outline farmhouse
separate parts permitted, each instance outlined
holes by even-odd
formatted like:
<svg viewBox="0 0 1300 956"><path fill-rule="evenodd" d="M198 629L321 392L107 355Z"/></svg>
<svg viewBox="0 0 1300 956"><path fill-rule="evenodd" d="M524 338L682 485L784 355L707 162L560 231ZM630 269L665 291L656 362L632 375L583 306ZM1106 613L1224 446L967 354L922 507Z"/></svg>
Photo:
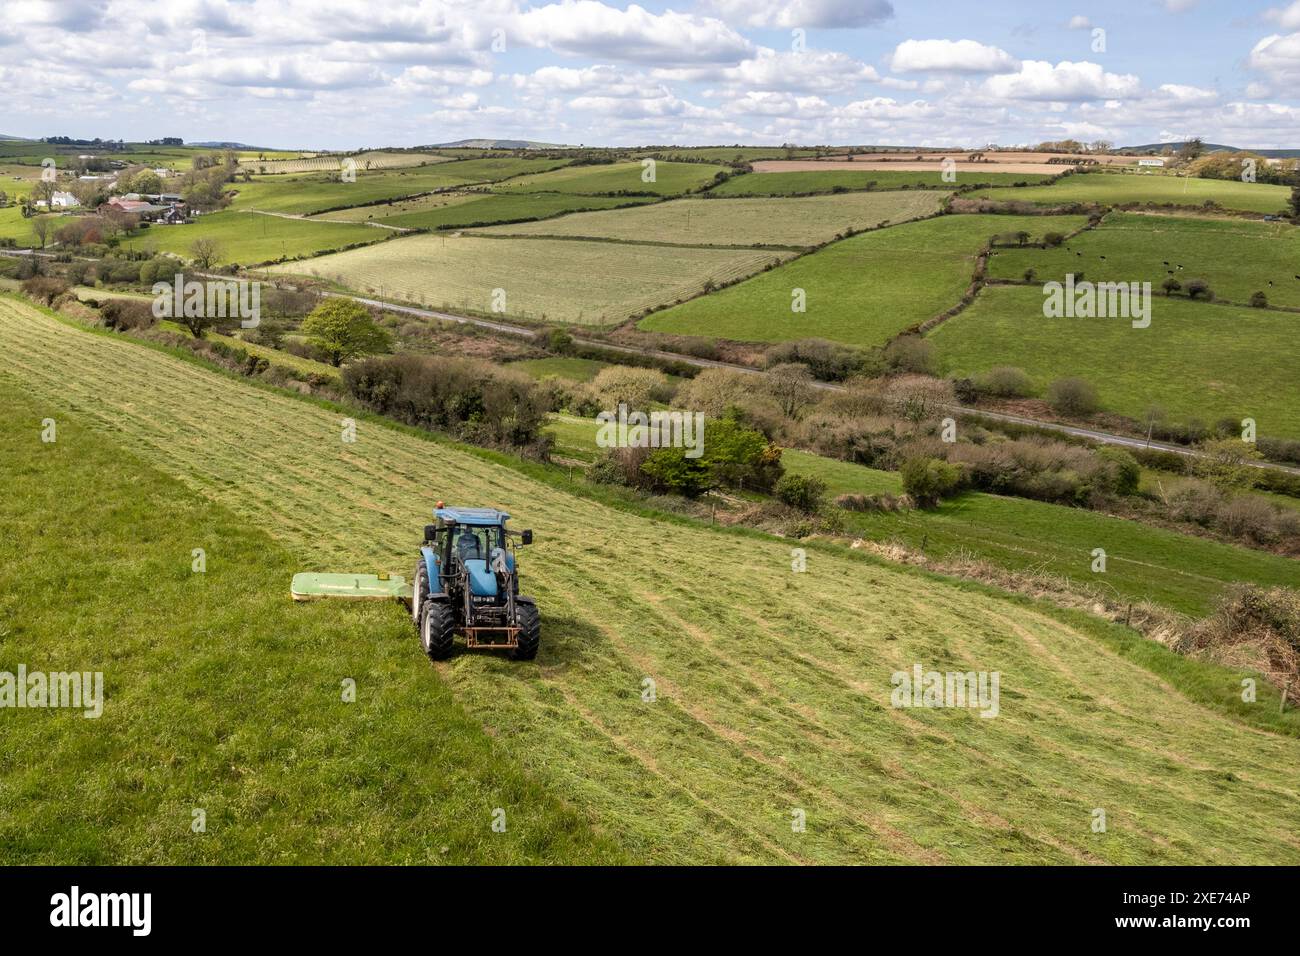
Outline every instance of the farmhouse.
<svg viewBox="0 0 1300 956"><path fill-rule="evenodd" d="M72 209L80 206L79 200L71 193L63 191L54 192L48 204L51 209ZM47 202L44 199L36 201L34 205L41 207L47 206Z"/></svg>
<svg viewBox="0 0 1300 956"><path fill-rule="evenodd" d="M1143 158L1138 160L1138 167L1165 167L1165 160L1160 158Z"/></svg>
<svg viewBox="0 0 1300 956"><path fill-rule="evenodd" d="M154 220L168 211L168 207L158 205L142 200L133 200L122 197L113 197L104 206L138 216L143 220Z"/></svg>

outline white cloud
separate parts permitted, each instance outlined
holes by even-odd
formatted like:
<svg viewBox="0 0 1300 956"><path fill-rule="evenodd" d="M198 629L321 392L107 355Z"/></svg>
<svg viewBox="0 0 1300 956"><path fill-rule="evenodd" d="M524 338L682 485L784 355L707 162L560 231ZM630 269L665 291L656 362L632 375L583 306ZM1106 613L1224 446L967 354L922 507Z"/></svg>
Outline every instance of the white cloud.
<svg viewBox="0 0 1300 956"><path fill-rule="evenodd" d="M1163 0L1163 5L1166 10L1173 13L1180 13L1188 11L1197 5L1198 0Z"/></svg>
<svg viewBox="0 0 1300 956"><path fill-rule="evenodd" d="M1067 24L1068 29L1074 30L1089 29L1092 25L1090 20L1087 16L1079 15L1074 15Z"/></svg>
<svg viewBox="0 0 1300 956"><path fill-rule="evenodd" d="M989 95L1016 100L1031 100L1072 102L1134 96L1140 91L1139 79L1136 75L1108 73L1096 63L1063 61L1054 65L1046 61L1029 60L1022 63L1018 73L989 77L983 86Z"/></svg>
<svg viewBox="0 0 1300 956"><path fill-rule="evenodd" d="M522 43L572 55L584 55L614 60L652 63L662 65L737 62L752 53L754 44L720 20L669 11L657 15L634 3L623 11L593 0L563 0L541 7L529 9L515 17L507 33L508 37L517 33Z"/></svg>
<svg viewBox="0 0 1300 956"><path fill-rule="evenodd" d="M1262 39L1254 46L1247 59L1248 67L1268 74L1276 82L1284 84L1300 82L1300 32L1284 35L1271 35Z"/></svg>
<svg viewBox="0 0 1300 956"><path fill-rule="evenodd" d="M886 0L706 0L701 8L731 22L738 22L750 27L804 28L808 29L859 28L873 26L894 17L893 6Z"/></svg>
<svg viewBox="0 0 1300 956"><path fill-rule="evenodd" d="M1275 22L1280 28L1288 30L1300 29L1300 0L1296 0L1285 8L1272 8L1266 11L1264 15L1265 19Z"/></svg>
<svg viewBox="0 0 1300 956"><path fill-rule="evenodd" d="M957 40L919 40L909 39L899 44L889 58L892 71L897 73L916 72L993 73L1013 72L1019 68L1019 61L1002 49L967 39Z"/></svg>

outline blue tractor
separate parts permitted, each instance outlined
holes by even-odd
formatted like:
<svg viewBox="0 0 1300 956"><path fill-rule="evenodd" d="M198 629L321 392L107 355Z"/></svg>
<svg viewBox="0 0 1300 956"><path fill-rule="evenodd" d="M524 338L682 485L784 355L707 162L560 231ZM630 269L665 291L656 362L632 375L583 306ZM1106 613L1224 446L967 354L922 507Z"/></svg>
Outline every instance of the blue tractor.
<svg viewBox="0 0 1300 956"><path fill-rule="evenodd" d="M433 660L445 659L451 653L455 634L463 635L467 647L508 649L515 660L531 660L536 656L540 641L540 615L533 599L519 593L515 548L532 543L531 529L516 534L506 528L510 515L494 509L444 507L440 501L434 511L436 523L425 526L421 556L415 571L411 603L412 616L425 652Z"/></svg>

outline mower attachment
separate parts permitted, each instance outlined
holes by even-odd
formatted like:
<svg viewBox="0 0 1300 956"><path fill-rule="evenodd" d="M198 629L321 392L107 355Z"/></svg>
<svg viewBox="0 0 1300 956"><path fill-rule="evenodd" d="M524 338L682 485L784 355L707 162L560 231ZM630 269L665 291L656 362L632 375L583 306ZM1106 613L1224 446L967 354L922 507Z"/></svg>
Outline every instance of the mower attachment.
<svg viewBox="0 0 1300 956"><path fill-rule="evenodd" d="M338 598L356 600L391 600L410 601L412 589L403 576L391 575L304 572L294 575L291 585L291 595L295 601L305 601L329 598Z"/></svg>

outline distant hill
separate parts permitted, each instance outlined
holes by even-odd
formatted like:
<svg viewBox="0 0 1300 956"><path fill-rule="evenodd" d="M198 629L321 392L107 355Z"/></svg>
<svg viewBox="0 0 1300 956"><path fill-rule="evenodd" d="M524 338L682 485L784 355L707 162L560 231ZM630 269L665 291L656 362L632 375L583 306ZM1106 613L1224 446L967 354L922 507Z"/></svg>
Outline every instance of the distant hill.
<svg viewBox="0 0 1300 956"><path fill-rule="evenodd" d="M534 141L522 140L494 139L466 139L458 141L435 144L430 148L468 148L491 149L534 149L565 148L560 144L546 143Z"/></svg>
<svg viewBox="0 0 1300 956"><path fill-rule="evenodd" d="M0 141L27 141L27 137L14 136L6 134L0 134Z"/></svg>
<svg viewBox="0 0 1300 956"><path fill-rule="evenodd" d="M1269 158L1300 158L1300 149L1264 149L1235 147L1221 144L1204 143L1205 151L1212 152L1224 151L1229 152L1240 152L1244 151ZM1176 151L1186 143L1182 142L1167 142L1124 147L1112 151L1118 154L1142 154L1161 153L1166 147Z"/></svg>
<svg viewBox="0 0 1300 956"><path fill-rule="evenodd" d="M268 151L263 147L251 146L243 143L235 142L205 141L203 142L191 142L186 144L187 146L216 149L251 150Z"/></svg>

